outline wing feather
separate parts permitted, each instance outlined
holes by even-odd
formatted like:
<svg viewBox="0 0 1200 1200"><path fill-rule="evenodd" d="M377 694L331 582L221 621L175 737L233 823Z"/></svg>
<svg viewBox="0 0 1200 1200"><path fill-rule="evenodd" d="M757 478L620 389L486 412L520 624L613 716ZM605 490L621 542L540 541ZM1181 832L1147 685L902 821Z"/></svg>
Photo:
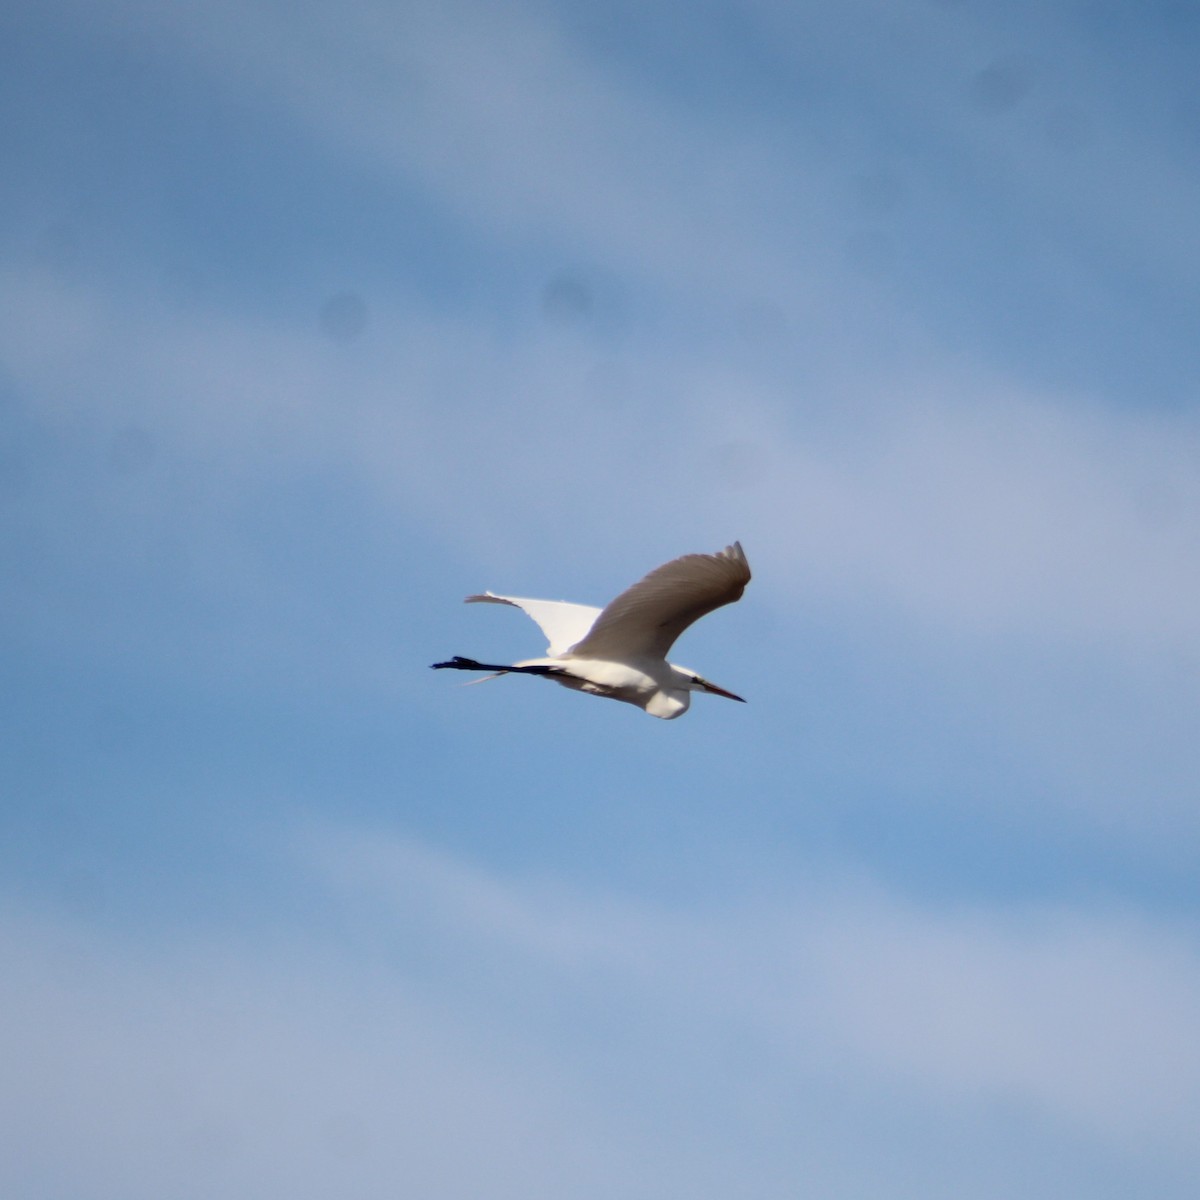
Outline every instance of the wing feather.
<svg viewBox="0 0 1200 1200"><path fill-rule="evenodd" d="M595 607L566 602L502 596L488 592L465 597L465 603L493 603L518 607L539 625L549 642L547 654L552 657L563 654L573 645L585 638L602 610Z"/></svg>
<svg viewBox="0 0 1200 1200"><path fill-rule="evenodd" d="M645 656L664 658L682 632L701 617L740 598L752 575L740 543L736 542L718 554L688 554L659 567L611 601L596 618L586 635L573 646L572 653L579 657L622 661Z"/></svg>

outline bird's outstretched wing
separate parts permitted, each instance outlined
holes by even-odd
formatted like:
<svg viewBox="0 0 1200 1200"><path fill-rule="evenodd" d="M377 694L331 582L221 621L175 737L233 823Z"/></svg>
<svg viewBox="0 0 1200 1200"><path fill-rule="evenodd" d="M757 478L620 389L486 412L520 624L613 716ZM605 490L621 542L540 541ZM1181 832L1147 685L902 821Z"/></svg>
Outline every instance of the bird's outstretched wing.
<svg viewBox="0 0 1200 1200"><path fill-rule="evenodd" d="M741 545L737 542L714 555L695 554L683 556L657 568L607 604L584 637L573 646L572 654L581 657L624 661L642 656L665 657L673 643L688 626L711 611L738 600L752 575Z"/></svg>
<svg viewBox="0 0 1200 1200"><path fill-rule="evenodd" d="M552 657L563 654L573 645L585 638L602 610L595 607L566 602L501 596L489 592L465 597L465 603L483 602L509 605L521 609L539 625L549 642L547 654Z"/></svg>

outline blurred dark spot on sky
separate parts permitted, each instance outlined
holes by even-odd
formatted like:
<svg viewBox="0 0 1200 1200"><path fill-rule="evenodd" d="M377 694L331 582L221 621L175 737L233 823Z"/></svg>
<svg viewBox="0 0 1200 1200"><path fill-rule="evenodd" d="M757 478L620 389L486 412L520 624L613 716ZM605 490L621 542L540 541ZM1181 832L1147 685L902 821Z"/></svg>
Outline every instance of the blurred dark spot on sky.
<svg viewBox="0 0 1200 1200"><path fill-rule="evenodd" d="M886 273L894 263L896 250L894 238L887 232L875 229L865 229L851 233L845 240L843 247L844 255L848 264L868 276L876 277Z"/></svg>
<svg viewBox="0 0 1200 1200"><path fill-rule="evenodd" d="M556 274L549 279L542 290L541 301L542 312L548 319L567 324L582 324L591 318L595 310L596 300L593 288L580 272L564 271Z"/></svg>
<svg viewBox="0 0 1200 1200"><path fill-rule="evenodd" d="M45 226L36 237L33 250L35 260L41 265L57 273L68 273L77 267L80 257L80 240L77 231L70 223L63 221L55 221Z"/></svg>
<svg viewBox="0 0 1200 1200"><path fill-rule="evenodd" d="M1152 528L1179 526L1183 511L1183 502L1178 490L1165 480L1143 483L1134 497L1135 511L1142 522Z"/></svg>
<svg viewBox="0 0 1200 1200"><path fill-rule="evenodd" d="M1025 56L1011 56L994 61L975 75L968 84L968 99L972 108L983 114L1001 114L1014 108L1031 92L1035 79L1035 68L1032 59Z"/></svg>
<svg viewBox="0 0 1200 1200"><path fill-rule="evenodd" d="M606 407L619 407L626 402L632 390L632 386L627 370L620 362L610 359L603 359L592 365L585 373L583 380L583 394L585 399L594 404Z"/></svg>
<svg viewBox="0 0 1200 1200"><path fill-rule="evenodd" d="M852 183L854 199L862 210L873 215L883 215L894 212L901 206L904 196L903 186L893 173L881 170L857 175Z"/></svg>
<svg viewBox="0 0 1200 1200"><path fill-rule="evenodd" d="M351 342L363 334L368 324L368 311L366 303L358 293L348 291L335 294L328 298L321 307L319 314L319 323L324 334L332 340L345 343Z"/></svg>
<svg viewBox="0 0 1200 1200"><path fill-rule="evenodd" d="M222 1161L232 1158L240 1152L243 1147L245 1136L238 1122L223 1112L213 1111L201 1117L192 1127L186 1139L186 1147L198 1161Z"/></svg>
<svg viewBox="0 0 1200 1200"><path fill-rule="evenodd" d="M131 476L142 473L151 465L156 453L156 445L153 436L147 431L137 426L127 426L114 432L108 448L107 463L113 473L122 476Z"/></svg>
<svg viewBox="0 0 1200 1200"><path fill-rule="evenodd" d="M371 1150L373 1141L361 1116L351 1113L342 1112L331 1114L326 1120L321 1132L331 1155L340 1159L354 1159Z"/></svg>
<svg viewBox="0 0 1200 1200"><path fill-rule="evenodd" d="M715 446L709 457L708 471L716 483L732 489L746 489L762 479L765 457L762 447L756 442L746 439L733 439Z"/></svg>
<svg viewBox="0 0 1200 1200"><path fill-rule="evenodd" d="M164 300L181 309L188 310L195 308L205 297L205 278L203 273L191 264L173 264L164 267L160 279L161 294Z"/></svg>
<svg viewBox="0 0 1200 1200"><path fill-rule="evenodd" d="M1185 136L1200 141L1200 93L1186 96L1176 102L1173 113L1174 119L1180 133Z"/></svg>
<svg viewBox="0 0 1200 1200"><path fill-rule="evenodd" d="M1194 35L1200 31L1200 7L1192 0L1159 0L1158 13L1164 25L1168 30L1177 34L1185 34Z"/></svg>
<svg viewBox="0 0 1200 1200"><path fill-rule="evenodd" d="M78 915L92 915L100 912L104 909L106 901L104 884L95 872L85 867L75 866L65 872L60 883L59 890L62 901L69 909Z"/></svg>
<svg viewBox="0 0 1200 1200"><path fill-rule="evenodd" d="M787 331L787 322L782 309L776 302L763 298L755 298L737 308L734 318L736 332L746 342L758 345L773 345L781 341Z"/></svg>
<svg viewBox="0 0 1200 1200"><path fill-rule="evenodd" d="M1080 149L1091 140L1091 123L1086 113L1080 108L1074 105L1064 104L1052 108L1045 114L1044 121L1045 134L1050 144L1061 151L1068 152Z"/></svg>
<svg viewBox="0 0 1200 1200"><path fill-rule="evenodd" d="M16 446L0 446L0 502L15 501L27 493L30 482L29 467L25 457Z"/></svg>

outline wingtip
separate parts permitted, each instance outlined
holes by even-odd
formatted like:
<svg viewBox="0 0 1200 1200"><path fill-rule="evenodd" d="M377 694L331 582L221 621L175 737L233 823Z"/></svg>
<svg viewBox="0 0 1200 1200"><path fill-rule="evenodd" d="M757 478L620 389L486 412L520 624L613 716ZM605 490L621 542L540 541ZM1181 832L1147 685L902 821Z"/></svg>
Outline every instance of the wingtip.
<svg viewBox="0 0 1200 1200"><path fill-rule="evenodd" d="M510 600L487 591L481 594L475 594L469 595L464 598L464 603L480 603L482 602L504 604L514 606Z"/></svg>
<svg viewBox="0 0 1200 1200"><path fill-rule="evenodd" d="M751 572L749 564L740 540L736 540L725 548L719 556L725 558L744 570L744 582L750 582Z"/></svg>

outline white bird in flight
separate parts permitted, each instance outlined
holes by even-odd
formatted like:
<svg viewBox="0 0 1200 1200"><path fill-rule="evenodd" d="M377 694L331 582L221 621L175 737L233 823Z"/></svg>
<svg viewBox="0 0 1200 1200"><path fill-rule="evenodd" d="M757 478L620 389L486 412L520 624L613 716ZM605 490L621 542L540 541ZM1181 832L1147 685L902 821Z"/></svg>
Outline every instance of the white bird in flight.
<svg viewBox="0 0 1200 1200"><path fill-rule="evenodd" d="M715 685L689 669L667 662L666 654L685 629L705 614L739 599L752 575L741 545L737 542L716 554L689 554L660 566L601 609L580 604L497 595L490 592L466 597L466 603L485 602L519 607L539 625L549 642L546 657L524 660L511 665L484 664L461 656L433 665L433 669L481 670L495 672L487 679L514 672L544 676L572 689L633 704L655 717L672 720L688 710L692 691L702 691L739 701L743 698Z"/></svg>

